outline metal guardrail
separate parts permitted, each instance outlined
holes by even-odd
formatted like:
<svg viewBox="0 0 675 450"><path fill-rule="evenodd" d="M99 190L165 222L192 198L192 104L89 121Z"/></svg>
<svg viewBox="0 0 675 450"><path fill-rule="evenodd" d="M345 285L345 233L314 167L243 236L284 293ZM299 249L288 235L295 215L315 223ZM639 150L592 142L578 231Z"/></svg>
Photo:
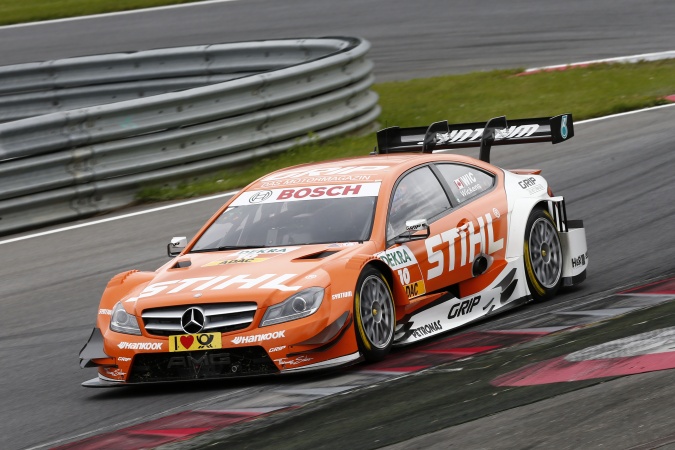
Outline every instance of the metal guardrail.
<svg viewBox="0 0 675 450"><path fill-rule="evenodd" d="M354 37L251 42L159 50L0 67L0 121L7 117L11 121L0 124L0 235L57 222L75 219L118 208L132 202L139 186L203 174L282 151L307 141L310 131L314 139L323 139L360 128L375 121L380 112L376 94L368 90L373 82L372 63L365 58L369 43ZM34 117L24 117L48 106L52 112ZM68 106L81 106L73 110L58 110ZM164 92L177 87L181 92Z"/></svg>

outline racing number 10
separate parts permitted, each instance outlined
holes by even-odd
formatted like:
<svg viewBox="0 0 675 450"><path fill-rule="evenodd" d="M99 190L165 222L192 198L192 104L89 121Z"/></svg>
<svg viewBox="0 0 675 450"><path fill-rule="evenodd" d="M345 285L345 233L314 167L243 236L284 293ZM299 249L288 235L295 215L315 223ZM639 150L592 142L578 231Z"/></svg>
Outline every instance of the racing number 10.
<svg viewBox="0 0 675 450"><path fill-rule="evenodd" d="M397 271L399 276L400 281L403 286L408 285L410 282L410 274L408 269L404 268Z"/></svg>

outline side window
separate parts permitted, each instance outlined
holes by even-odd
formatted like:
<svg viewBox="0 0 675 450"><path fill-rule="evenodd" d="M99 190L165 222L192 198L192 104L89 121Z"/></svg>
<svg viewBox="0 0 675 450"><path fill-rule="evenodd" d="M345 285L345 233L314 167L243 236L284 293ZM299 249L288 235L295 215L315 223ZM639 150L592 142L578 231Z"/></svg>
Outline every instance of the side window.
<svg viewBox="0 0 675 450"><path fill-rule="evenodd" d="M453 197L460 204L478 196L493 186L495 177L474 167L456 164L437 164L436 166L446 182L449 186Z"/></svg>
<svg viewBox="0 0 675 450"><path fill-rule="evenodd" d="M429 167L423 167L406 174L399 182L395 188L390 207L387 225L387 241L405 232L405 221L415 219L429 219L452 207L440 183Z"/></svg>

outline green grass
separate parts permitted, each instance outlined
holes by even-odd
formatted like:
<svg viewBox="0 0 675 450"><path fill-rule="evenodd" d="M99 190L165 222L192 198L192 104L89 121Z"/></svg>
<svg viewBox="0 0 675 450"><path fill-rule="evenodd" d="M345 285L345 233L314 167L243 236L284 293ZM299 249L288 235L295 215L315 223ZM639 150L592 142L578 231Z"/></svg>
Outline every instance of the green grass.
<svg viewBox="0 0 675 450"><path fill-rule="evenodd" d="M119 0L115 1L105 0L0 0L0 25L5 25L86 15L144 8L194 2L198 0Z"/></svg>
<svg viewBox="0 0 675 450"><path fill-rule="evenodd" d="M606 64L564 71L542 73L524 76L516 76L521 70L494 71L376 84L373 89L379 94L383 112L379 119L381 126L425 126L437 121L446 119L451 123L483 121L503 114L509 119L548 116L572 112L576 121L668 103L662 97L675 94L675 59L633 64ZM239 188L273 170L301 163L366 154L372 150L376 142L374 132L366 136L344 137L295 148L276 156L264 159L248 167L225 171L204 179L172 185L147 187L140 192L138 198L142 201L156 201L197 196Z"/></svg>

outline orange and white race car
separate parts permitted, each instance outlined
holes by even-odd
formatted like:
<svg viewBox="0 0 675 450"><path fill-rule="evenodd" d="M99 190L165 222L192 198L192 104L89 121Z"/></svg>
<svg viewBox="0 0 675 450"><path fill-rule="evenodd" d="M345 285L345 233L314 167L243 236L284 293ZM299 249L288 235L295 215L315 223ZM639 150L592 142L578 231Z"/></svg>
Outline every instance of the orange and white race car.
<svg viewBox="0 0 675 450"><path fill-rule="evenodd" d="M449 124L441 121L424 128L388 128L377 133L378 150L369 156L299 166L274 172L248 185L224 205L192 239L173 238L167 249L172 260L154 272L127 271L110 280L100 302L97 324L80 354L81 367L98 367L98 377L82 385L99 386L288 373L383 359L393 346L413 343L531 300L546 300L562 287L577 284L585 279L588 260L585 232L581 220L567 220L564 198L554 195L539 170L505 170L489 163L490 148L497 145L565 141L574 135L571 114L553 117L510 121L501 116L486 123ZM480 159L435 151L470 146L480 147Z"/></svg>

